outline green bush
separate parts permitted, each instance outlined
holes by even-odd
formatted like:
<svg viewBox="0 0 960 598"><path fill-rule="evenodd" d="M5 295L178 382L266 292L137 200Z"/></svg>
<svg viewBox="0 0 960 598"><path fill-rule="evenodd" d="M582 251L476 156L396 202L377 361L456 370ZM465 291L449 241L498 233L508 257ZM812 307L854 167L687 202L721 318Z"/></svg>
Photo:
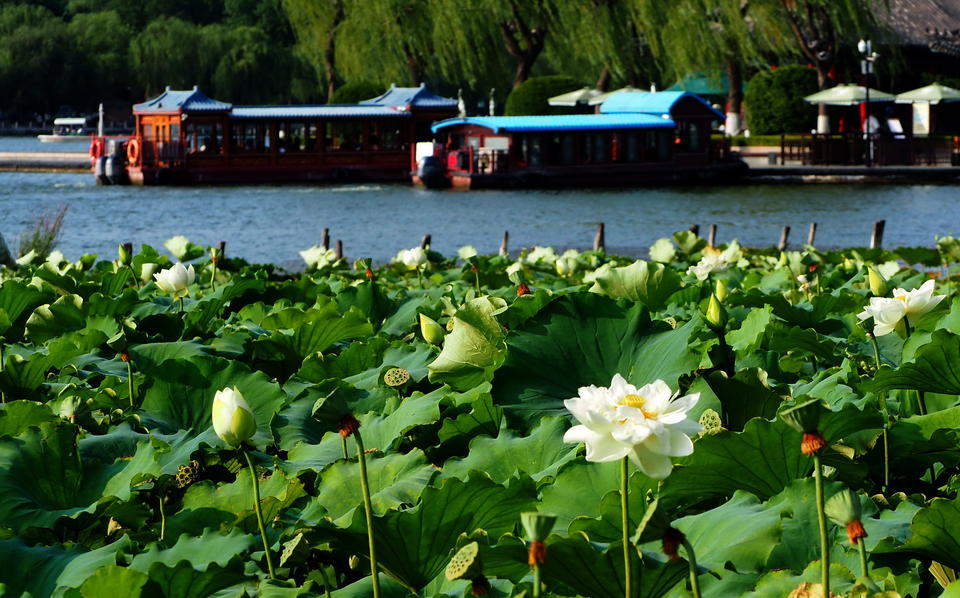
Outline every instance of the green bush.
<svg viewBox="0 0 960 598"><path fill-rule="evenodd" d="M365 81L355 81L347 83L336 89L329 101L332 104L353 104L364 100L368 100L382 95L386 90L381 84Z"/></svg>
<svg viewBox="0 0 960 598"><path fill-rule="evenodd" d="M522 115L555 114L568 112L569 109L550 106L547 101L551 97L579 89L583 86L582 82L572 77L561 75L534 77L529 79L511 91L507 98L505 105L505 115Z"/></svg>
<svg viewBox="0 0 960 598"><path fill-rule="evenodd" d="M818 89L815 70L801 65L787 65L774 70L763 71L754 76L749 82L745 96L748 126L752 134L771 134L807 132L815 125L816 106L805 103L803 97L815 93Z"/></svg>

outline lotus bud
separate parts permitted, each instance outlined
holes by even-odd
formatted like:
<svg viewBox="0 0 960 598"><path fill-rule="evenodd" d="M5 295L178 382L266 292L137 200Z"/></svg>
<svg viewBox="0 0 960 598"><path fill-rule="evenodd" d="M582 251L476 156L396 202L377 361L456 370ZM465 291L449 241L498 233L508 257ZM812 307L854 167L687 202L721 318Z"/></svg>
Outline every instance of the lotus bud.
<svg viewBox="0 0 960 598"><path fill-rule="evenodd" d="M121 243L118 247L118 261L121 265L128 266L131 264L132 254L132 243L126 242L128 243Z"/></svg>
<svg viewBox="0 0 960 598"><path fill-rule="evenodd" d="M419 322L421 334L425 341L433 345L442 345L445 335L443 329L435 320L420 312L419 317Z"/></svg>
<svg viewBox="0 0 960 598"><path fill-rule="evenodd" d="M193 265L186 267L181 263L178 262L171 267L158 273L154 274L157 286L165 292L169 293L175 297L182 297L188 294L187 288L195 282L195 271Z"/></svg>
<svg viewBox="0 0 960 598"><path fill-rule="evenodd" d="M141 273L140 277L143 282L149 282L153 278L154 274L159 266L159 264L148 262L142 264L141 269Z"/></svg>
<svg viewBox="0 0 960 598"><path fill-rule="evenodd" d="M108 522L106 534L108 537L112 535L123 528L121 526L114 518L111 517Z"/></svg>
<svg viewBox="0 0 960 598"><path fill-rule="evenodd" d="M720 302L715 294L711 294L706 313L706 319L711 328L715 330L723 330L728 320L727 312Z"/></svg>
<svg viewBox="0 0 960 598"><path fill-rule="evenodd" d="M818 429L820 416L822 407L819 400L813 399L779 413L781 418L790 427L802 433L801 449L804 454L811 456L820 452L828 444Z"/></svg>
<svg viewBox="0 0 960 598"><path fill-rule="evenodd" d="M351 570L357 570L360 566L360 560L358 556L354 554L349 556L348 561L348 565Z"/></svg>
<svg viewBox="0 0 960 598"><path fill-rule="evenodd" d="M728 295L729 295L729 291L727 286L723 280L717 280L715 288L714 294L721 303L723 303Z"/></svg>
<svg viewBox="0 0 960 598"><path fill-rule="evenodd" d="M881 297L885 297L889 289L886 279L883 277L875 266L871 265L867 267L868 271L868 279L870 291L874 296Z"/></svg>
<svg viewBox="0 0 960 598"><path fill-rule="evenodd" d="M846 529L849 541L853 544L857 544L859 539L867 536L861 520L862 515L861 504L858 496L848 488L836 493L825 503L824 512L835 524Z"/></svg>
<svg viewBox="0 0 960 598"><path fill-rule="evenodd" d="M212 420L214 429L219 438L232 447L237 447L250 438L256 433L257 427L256 421L252 411L237 388L227 388L217 391L214 398L212 412Z"/></svg>

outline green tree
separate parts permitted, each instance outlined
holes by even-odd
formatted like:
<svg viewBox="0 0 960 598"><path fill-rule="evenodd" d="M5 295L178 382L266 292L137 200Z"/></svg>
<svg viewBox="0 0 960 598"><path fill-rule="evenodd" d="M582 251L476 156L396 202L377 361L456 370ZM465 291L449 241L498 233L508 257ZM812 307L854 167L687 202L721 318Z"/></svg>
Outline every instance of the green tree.
<svg viewBox="0 0 960 598"><path fill-rule="evenodd" d="M162 17L153 21L139 34L132 39L130 49L131 67L137 82L147 95L154 95L162 91L166 85L182 89L208 81L210 72L203 67L201 49L221 43L220 32L208 27L203 31L196 25L174 17ZM208 38L202 44L204 35Z"/></svg>
<svg viewBox="0 0 960 598"><path fill-rule="evenodd" d="M750 80L745 99L749 127L754 134L796 133L809 130L816 109L804 102L803 97L815 92L818 87L815 71L807 66L797 65L788 65L772 70L760 71Z"/></svg>
<svg viewBox="0 0 960 598"><path fill-rule="evenodd" d="M325 83L327 102L333 97L339 83L339 78L336 61L336 52L337 36L340 26L345 18L345 0L283 0L282 5L295 36L297 53L307 62L312 65L318 78Z"/></svg>
<svg viewBox="0 0 960 598"><path fill-rule="evenodd" d="M549 105L547 100L551 97L581 88L583 83L571 77L560 75L551 76L533 77L513 89L507 98L504 113L508 115L530 115L563 113L564 110Z"/></svg>
<svg viewBox="0 0 960 598"><path fill-rule="evenodd" d="M134 33L115 11L98 12L79 14L73 17L67 27L74 50L82 59L81 72L75 93L80 97L100 100L123 97L126 93L130 75L128 54L129 40Z"/></svg>

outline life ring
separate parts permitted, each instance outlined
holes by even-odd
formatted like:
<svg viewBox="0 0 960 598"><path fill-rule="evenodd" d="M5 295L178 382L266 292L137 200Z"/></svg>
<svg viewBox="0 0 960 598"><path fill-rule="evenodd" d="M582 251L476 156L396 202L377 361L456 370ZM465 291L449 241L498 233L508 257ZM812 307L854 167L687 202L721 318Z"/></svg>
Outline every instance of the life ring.
<svg viewBox="0 0 960 598"><path fill-rule="evenodd" d="M132 138L127 142L126 147L126 154L129 163L137 164L140 156L140 141L136 138Z"/></svg>
<svg viewBox="0 0 960 598"><path fill-rule="evenodd" d="M91 158L96 159L100 157L104 154L104 147L105 143L103 138L98 137L93 139L90 146L89 151Z"/></svg>

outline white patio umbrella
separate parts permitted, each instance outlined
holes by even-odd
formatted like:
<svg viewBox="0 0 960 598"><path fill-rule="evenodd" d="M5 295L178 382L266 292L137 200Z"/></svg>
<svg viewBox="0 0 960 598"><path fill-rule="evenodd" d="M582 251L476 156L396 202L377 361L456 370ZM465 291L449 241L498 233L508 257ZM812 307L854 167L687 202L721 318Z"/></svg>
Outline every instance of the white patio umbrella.
<svg viewBox="0 0 960 598"><path fill-rule="evenodd" d="M548 99L548 104L552 106L575 107L575 106L588 103L590 99L602 93L598 90L587 87L552 97Z"/></svg>
<svg viewBox="0 0 960 598"><path fill-rule="evenodd" d="M960 90L935 83L930 85L898 94L896 95L895 102L904 104L919 102L926 102L932 104L960 101Z"/></svg>
<svg viewBox="0 0 960 598"><path fill-rule="evenodd" d="M826 89L805 97L804 100L810 103L817 103L829 105L848 106L856 105L866 101L873 102L888 102L894 100L894 95L871 88L869 90L869 101L867 97L867 87L851 84L842 84L832 88Z"/></svg>
<svg viewBox="0 0 960 598"><path fill-rule="evenodd" d="M601 104L610 97L621 92L642 91L646 91L630 86L626 86L612 91L599 93L588 100L586 104L593 106Z"/></svg>

